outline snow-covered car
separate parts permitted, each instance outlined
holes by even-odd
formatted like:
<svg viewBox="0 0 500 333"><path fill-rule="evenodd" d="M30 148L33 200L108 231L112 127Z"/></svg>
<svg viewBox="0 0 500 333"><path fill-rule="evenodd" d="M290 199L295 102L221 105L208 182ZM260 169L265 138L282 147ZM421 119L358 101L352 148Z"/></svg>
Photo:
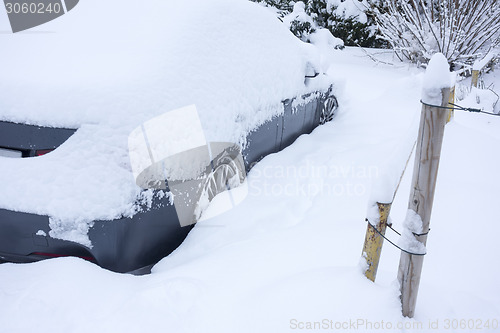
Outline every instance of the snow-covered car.
<svg viewBox="0 0 500 333"><path fill-rule="evenodd" d="M172 110L194 104L207 142L234 143L211 157L206 166L208 175L197 186L202 191L212 190L209 200L226 188L228 177L250 170L255 162L290 145L299 136L332 119L337 106L331 78L322 73L320 59L314 46L301 42L267 9L246 0L195 0L186 2L155 0L139 2L128 0L88 0L80 3L69 13L38 28L40 33L0 34L0 145L0 259L11 262L30 262L59 256L77 256L117 272L139 272L169 254L185 239L193 224L183 227L172 201L171 183L166 175L163 187L141 187L133 171L130 137L134 130ZM192 162L188 160L177 168L182 171ZM163 144L176 146L176 138ZM0 20L0 30L8 24ZM199 191L193 201L201 199Z"/></svg>

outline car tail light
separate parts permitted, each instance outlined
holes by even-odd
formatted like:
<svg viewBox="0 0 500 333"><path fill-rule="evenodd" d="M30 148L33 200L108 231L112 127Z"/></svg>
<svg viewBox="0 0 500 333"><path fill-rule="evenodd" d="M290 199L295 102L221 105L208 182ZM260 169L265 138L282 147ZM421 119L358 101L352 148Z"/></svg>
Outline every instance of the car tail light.
<svg viewBox="0 0 500 333"><path fill-rule="evenodd" d="M55 149L47 149L43 150L36 150L35 152L35 156L41 156L46 154L54 150Z"/></svg>

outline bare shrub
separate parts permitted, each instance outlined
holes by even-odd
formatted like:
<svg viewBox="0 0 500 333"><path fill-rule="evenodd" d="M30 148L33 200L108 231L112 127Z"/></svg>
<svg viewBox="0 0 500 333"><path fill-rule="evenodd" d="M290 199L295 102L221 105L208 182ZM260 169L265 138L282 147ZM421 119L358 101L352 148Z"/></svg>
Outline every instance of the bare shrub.
<svg viewBox="0 0 500 333"><path fill-rule="evenodd" d="M459 67L472 63L478 58L483 56L490 50L500 44L499 32L500 28L500 1L493 0L398 0L376 1L372 0L371 6L382 38L388 42L396 52L400 58L406 58L417 63L427 63L434 53L441 52L446 56L450 64Z"/></svg>

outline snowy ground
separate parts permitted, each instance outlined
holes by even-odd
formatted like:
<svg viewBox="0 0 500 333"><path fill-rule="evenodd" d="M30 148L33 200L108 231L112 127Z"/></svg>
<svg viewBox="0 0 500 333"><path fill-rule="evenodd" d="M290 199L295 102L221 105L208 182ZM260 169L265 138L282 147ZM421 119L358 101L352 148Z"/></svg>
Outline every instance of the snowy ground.
<svg viewBox="0 0 500 333"><path fill-rule="evenodd" d="M198 224L179 249L156 265L151 275L141 277L111 273L79 259L66 258L25 265L0 264L0 332L24 332L35 329L39 332L277 332L310 331L308 324L317 330L376 331L390 327L392 331L420 332L441 330L463 332L500 324L500 285L498 281L500 244L497 240L499 173L500 118L460 113L447 125L425 261L415 317L412 321L401 316L396 277L400 253L389 244L385 243L376 283L365 280L358 265L365 232L367 207L378 177L393 169L391 159L400 160L415 138L419 115L422 74L420 70L404 64L393 66L373 63L360 49L346 49L332 55L330 73L343 81L343 91L339 93L340 110L333 122L318 128L310 135L301 136L290 148L266 158L248 175L250 196L238 207L204 224ZM409 163L390 215L398 228L406 214L413 163Z"/></svg>

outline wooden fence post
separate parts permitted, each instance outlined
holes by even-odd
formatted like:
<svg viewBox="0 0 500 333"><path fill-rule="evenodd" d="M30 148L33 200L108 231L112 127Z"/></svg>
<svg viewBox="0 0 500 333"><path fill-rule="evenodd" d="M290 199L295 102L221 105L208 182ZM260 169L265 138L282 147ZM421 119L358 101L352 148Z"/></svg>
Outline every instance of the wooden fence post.
<svg viewBox="0 0 500 333"><path fill-rule="evenodd" d="M423 229L421 236L415 236L416 239L425 245L426 244L434 195L445 126L448 114L448 110L423 105L421 115L419 134L417 141L417 146L411 192L409 200L409 208L417 213L421 217ZM401 255L398 273L398 278L400 285L402 308L403 315L407 317L413 317L414 315L423 262L423 256L415 255L411 255L402 251ZM442 89L442 99L441 106L447 106L449 102L450 88Z"/></svg>

